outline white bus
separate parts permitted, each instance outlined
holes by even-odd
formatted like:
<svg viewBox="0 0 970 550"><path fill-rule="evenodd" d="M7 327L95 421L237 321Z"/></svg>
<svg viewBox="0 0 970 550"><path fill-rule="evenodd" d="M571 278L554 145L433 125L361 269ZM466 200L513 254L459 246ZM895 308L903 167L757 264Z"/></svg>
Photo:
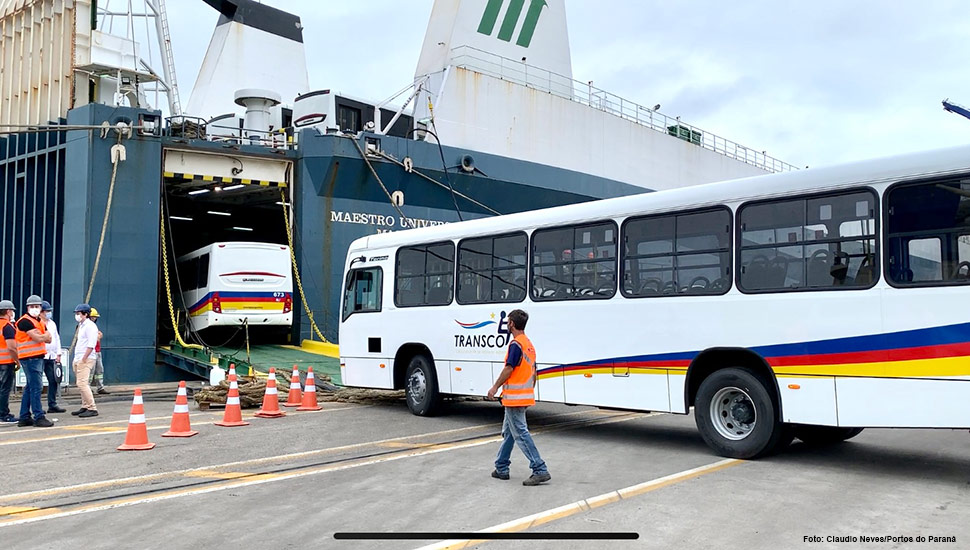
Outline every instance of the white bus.
<svg viewBox="0 0 970 550"><path fill-rule="evenodd" d="M538 401L687 414L692 406L701 436L719 455L754 458L786 446L795 436L808 443L838 442L854 436L865 427L966 428L970 420L970 146L836 167L777 174L365 237L354 242L348 252L340 342L342 382L349 386L405 389L411 412L431 415L443 395L485 395L501 369L508 338L507 312L520 307L531 315L526 331L537 349Z"/></svg>
<svg viewBox="0 0 970 550"><path fill-rule="evenodd" d="M178 258L177 265L183 303L188 310L192 331L214 326L239 326L245 323L251 326L292 326L292 279L289 247L277 244L253 242L221 242L208 245Z"/></svg>

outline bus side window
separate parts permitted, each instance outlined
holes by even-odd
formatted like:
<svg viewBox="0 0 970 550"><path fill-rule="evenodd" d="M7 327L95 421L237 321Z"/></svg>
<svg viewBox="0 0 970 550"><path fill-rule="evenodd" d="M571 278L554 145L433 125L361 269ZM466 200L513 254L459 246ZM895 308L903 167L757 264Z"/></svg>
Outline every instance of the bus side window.
<svg viewBox="0 0 970 550"><path fill-rule="evenodd" d="M887 261L887 274L891 283L902 286L924 286L944 284L970 284L970 180L963 176L950 179L914 184L903 184L891 187L887 193L886 240L890 252Z"/></svg>
<svg viewBox="0 0 970 550"><path fill-rule="evenodd" d="M382 268L377 267L353 270L348 274L344 297L343 319L347 318L354 313L367 312L376 312L381 311L382 279Z"/></svg>
<svg viewBox="0 0 970 550"><path fill-rule="evenodd" d="M197 258L197 267L196 288L203 288L208 286L209 282L208 276L209 274L209 261L210 257L209 253L205 253Z"/></svg>

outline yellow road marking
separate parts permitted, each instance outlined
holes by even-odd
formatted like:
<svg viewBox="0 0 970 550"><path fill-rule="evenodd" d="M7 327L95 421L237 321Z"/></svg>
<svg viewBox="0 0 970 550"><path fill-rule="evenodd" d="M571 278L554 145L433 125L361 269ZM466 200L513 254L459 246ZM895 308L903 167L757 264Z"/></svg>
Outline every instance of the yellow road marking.
<svg viewBox="0 0 970 550"><path fill-rule="evenodd" d="M412 443L393 441L389 442L380 443L379 446L389 448L402 448L423 447L427 447L435 444L429 443Z"/></svg>
<svg viewBox="0 0 970 550"><path fill-rule="evenodd" d="M64 426L64 429L71 430L81 431L104 432L114 432L125 431L127 428L119 427L97 426L76 425L78 426Z"/></svg>
<svg viewBox="0 0 970 550"><path fill-rule="evenodd" d="M501 423L489 423L433 432L398 437L381 440L279 455L238 461L187 469L86 483L62 487L4 495L0 495L0 503L25 498L29 499L86 490L118 486L186 475L190 472L205 470L209 471L234 467L255 465L268 462L285 461L355 450L383 443L458 433L471 430L501 426ZM581 410L551 415L545 418L565 417L600 411ZM356 408L360 407L344 407L329 411ZM650 413L642 416L652 416L659 413ZM312 412L328 412L326 410Z"/></svg>
<svg viewBox="0 0 970 550"><path fill-rule="evenodd" d="M744 462L733 458L720 461L655 479L642 483L581 500L555 508L520 518L484 529L478 532L519 532L554 521L637 496L704 475L713 473ZM417 550L457 550L490 542L486 540L449 540L422 547Z"/></svg>
<svg viewBox="0 0 970 550"><path fill-rule="evenodd" d="M502 435L482 437L460 442L440 444L420 449L405 450L378 457L357 459L343 463L311 467L284 473L259 474L204 486L163 491L148 497L142 496L125 497L65 510L57 508L43 509L26 513L29 517L19 515L6 519L0 519L0 528L17 525L134 505L172 499L184 496L204 494L228 489L246 487L274 481L288 480L307 476L339 471L409 458L474 447L496 442L502 439ZM572 421L550 426L537 427L533 432L538 433L622 422L652 416L636 413L631 413L589 421ZM9 495L1 498L5 500L15 495ZM202 469L194 469L185 471L198 471ZM140 476L142 480L150 476Z"/></svg>
<svg viewBox="0 0 970 550"><path fill-rule="evenodd" d="M0 516L15 514L19 514L36 510L39 508L33 507L9 506L0 506Z"/></svg>
<svg viewBox="0 0 970 550"><path fill-rule="evenodd" d="M198 470L183 474L188 477L208 478L227 479L235 479L237 478L253 476L255 474L240 472L219 472L211 470Z"/></svg>

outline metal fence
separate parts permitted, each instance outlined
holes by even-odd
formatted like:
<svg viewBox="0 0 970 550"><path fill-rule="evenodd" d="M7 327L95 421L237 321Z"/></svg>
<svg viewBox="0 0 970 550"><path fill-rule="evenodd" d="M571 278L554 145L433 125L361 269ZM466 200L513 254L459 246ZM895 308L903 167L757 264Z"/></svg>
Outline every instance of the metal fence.
<svg viewBox="0 0 970 550"><path fill-rule="evenodd" d="M0 135L0 180L3 184L0 206L0 214L3 218L0 228L0 299L11 299L17 307L19 313L23 311L26 298L32 294L37 294L52 302L59 295L63 236L63 215L66 131L43 132Z"/></svg>
<svg viewBox="0 0 970 550"><path fill-rule="evenodd" d="M456 66L547 92L611 114L649 128L678 138L742 162L773 172L796 170L795 166L770 156L763 151L758 151L705 131L648 107L643 106L596 87L553 72L469 46L462 46L452 49L452 64Z"/></svg>

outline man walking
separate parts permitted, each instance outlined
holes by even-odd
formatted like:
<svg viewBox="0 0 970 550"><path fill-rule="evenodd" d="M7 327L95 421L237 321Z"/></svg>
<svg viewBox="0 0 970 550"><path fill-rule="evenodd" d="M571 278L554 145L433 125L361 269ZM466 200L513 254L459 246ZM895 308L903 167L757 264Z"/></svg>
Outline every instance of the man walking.
<svg viewBox="0 0 970 550"><path fill-rule="evenodd" d="M84 418L98 416L98 412L90 386L89 380L91 371L95 364L94 352L98 338L98 331L95 325L89 318L92 309L88 304L82 303L75 308L75 319L79 324L73 362L73 366L76 376L78 388L81 395L81 409L70 414Z"/></svg>
<svg viewBox="0 0 970 550"><path fill-rule="evenodd" d="M103 354L101 346L101 341L104 335L99 327L97 332L98 338L94 353L95 363L92 373L92 378L91 383L97 385L97 393L103 395L107 395L111 393L105 389L103 381L104 377ZM91 308L90 319L97 325L100 316L98 310L93 307Z"/></svg>
<svg viewBox="0 0 970 550"><path fill-rule="evenodd" d="M41 306L42 314L47 330L51 335L51 342L46 345L46 352L44 360L44 372L48 382L48 413L62 413L67 411L56 404L61 374L60 362L61 354L61 342L56 324L52 318L53 309L50 303L45 300Z"/></svg>
<svg viewBox="0 0 970 550"><path fill-rule="evenodd" d="M30 295L26 301L27 313L18 320L16 326L16 338L19 361L25 373L27 381L22 398L18 426L53 427L53 422L46 418L46 414L42 406L41 398L44 370L44 358L46 354L46 344L51 343L51 336L41 318L42 300L38 295ZM33 419L30 415L33 410Z"/></svg>
<svg viewBox="0 0 970 550"><path fill-rule="evenodd" d="M2 335L0 339L0 422L11 423L19 422L16 416L10 413L9 404L9 397L14 384L16 372L20 367L17 353L16 330L13 321L15 310L13 302L9 300L1 300L0 305L0 331Z"/></svg>
<svg viewBox="0 0 970 550"><path fill-rule="evenodd" d="M504 367L495 383L488 392L488 398L492 399L500 388L502 388L502 402L505 412L502 433L504 438L495 461L495 469L491 475L496 479L509 480L512 448L516 443L530 462L532 473L531 477L523 481L523 485L534 486L550 480L551 476L535 445L527 426L526 417L526 408L535 404L534 388L536 381L536 354L533 345L524 332L529 317L525 311L517 309L510 312L508 316L508 328L513 339L508 348Z"/></svg>

